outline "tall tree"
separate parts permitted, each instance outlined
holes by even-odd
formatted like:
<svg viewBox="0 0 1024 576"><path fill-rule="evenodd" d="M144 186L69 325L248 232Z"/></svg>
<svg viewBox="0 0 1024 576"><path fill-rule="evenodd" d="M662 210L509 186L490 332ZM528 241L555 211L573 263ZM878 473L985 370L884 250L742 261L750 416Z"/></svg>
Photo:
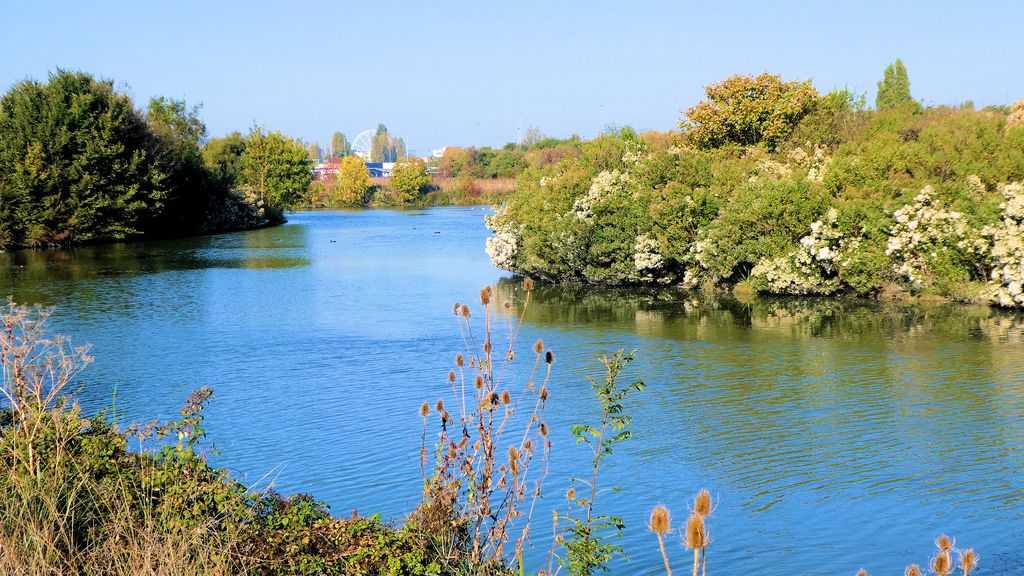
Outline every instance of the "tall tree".
<svg viewBox="0 0 1024 576"><path fill-rule="evenodd" d="M322 157L322 149L318 142L314 142L306 144L307 156L310 162L314 164L318 163Z"/></svg>
<svg viewBox="0 0 1024 576"><path fill-rule="evenodd" d="M402 138L398 138L396 142L395 162L405 159L407 157L407 153L406 146Z"/></svg>
<svg viewBox="0 0 1024 576"><path fill-rule="evenodd" d="M335 158L341 158L351 154L351 145L344 133L339 131L332 134L331 147L331 156Z"/></svg>
<svg viewBox="0 0 1024 576"><path fill-rule="evenodd" d="M261 203L271 214L271 219L279 219L282 211L293 208L299 203L311 180L311 175L306 151L300 143L277 132L265 132L259 127L253 127L246 139L245 150L241 159L241 175L242 187L246 194Z"/></svg>
<svg viewBox="0 0 1024 576"><path fill-rule="evenodd" d="M384 124L380 124L376 133L373 137L371 141L370 162L390 162L392 157L391 148L392 146L391 139Z"/></svg>
<svg viewBox="0 0 1024 576"><path fill-rule="evenodd" d="M149 233L160 235L170 235L196 232L202 229L212 198L220 192L213 187L214 181L203 161L200 147L207 134L206 126L199 117L200 106L188 106L184 100L178 100L158 97L151 99L147 110L146 119L152 135L149 153L164 176L164 185L167 191L162 208L158 214L154 214L151 222L144 224Z"/></svg>
<svg viewBox="0 0 1024 576"><path fill-rule="evenodd" d="M241 159L245 149L245 138L237 131L224 137L210 139L203 148L202 153L204 162L218 186L227 189L238 188L241 170Z"/></svg>
<svg viewBox="0 0 1024 576"><path fill-rule="evenodd" d="M164 176L151 159L151 134L129 97L115 92L111 81L97 80L85 73L57 70L45 84L28 80L16 84L0 100L0 246L64 243L102 239L118 239L142 233L142 219L159 209L165 195Z"/></svg>
<svg viewBox="0 0 1024 576"><path fill-rule="evenodd" d="M544 137L540 130L537 126L530 125L524 134L520 143L521 146L527 148L532 146L541 141Z"/></svg>
<svg viewBox="0 0 1024 576"><path fill-rule="evenodd" d="M905 66L899 58L885 69L883 78L877 85L878 89L876 97L876 110L906 106L920 107L912 97L910 91L910 84Z"/></svg>
<svg viewBox="0 0 1024 576"><path fill-rule="evenodd" d="M372 184L369 171L365 163L359 157L350 155L341 160L336 178L334 196L333 200L338 204L348 206L355 206L362 205L367 194Z"/></svg>

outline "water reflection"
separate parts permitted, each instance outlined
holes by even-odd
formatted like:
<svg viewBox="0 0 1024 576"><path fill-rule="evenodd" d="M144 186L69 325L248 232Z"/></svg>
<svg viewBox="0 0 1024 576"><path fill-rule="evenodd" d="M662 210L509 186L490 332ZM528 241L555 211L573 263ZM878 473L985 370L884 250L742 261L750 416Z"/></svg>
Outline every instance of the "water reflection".
<svg viewBox="0 0 1024 576"><path fill-rule="evenodd" d="M739 572L763 573L747 554L756 548L767 556L789 558L785 563L799 574L851 573L874 557L888 573L900 570L899 561L925 558L928 541L939 531L954 532L970 545L1001 552L1019 537L1024 515L1024 487L1014 474L1024 463L1024 355L1018 347L1024 332L1024 319L1018 314L959 306L903 306L856 300L706 298L673 291L599 290L538 285L524 317L527 325L559 333L551 339L564 347L568 338L574 347L624 346L639 348L638 368L651 387L639 400L632 458L619 464L615 474L625 486L622 504L645 507L667 500L681 506L686 493L710 484L723 499L716 525L719 544L738 557L728 563ZM498 296L521 313L523 302L518 280L499 281ZM1020 555L1000 554L986 567L994 573L1017 573ZM626 538L641 547L648 536L635 531ZM643 526L643 515L634 514L633 524Z"/></svg>
<svg viewBox="0 0 1024 576"><path fill-rule="evenodd" d="M962 306L897 306L854 300L707 298L670 290L601 290L538 285L524 318L522 346L541 338L557 352L548 416L554 450L544 498L533 517L546 518L561 504L568 477L588 469L588 452L572 443L568 426L592 419L598 410L585 377L599 372L594 355L622 347L639 350L629 376L646 380L649 388L631 402L634 435L611 458L601 483L624 488L604 496L602 511L626 517L624 545L635 562L617 566L615 574L656 574L661 560L645 525L650 507L663 501L684 517L685 499L705 485L721 499L712 523L711 573L853 574L862 564L872 573L900 573L907 562L925 560L939 531L952 533L985 557L978 575L1020 573L1024 494L1018 475L1024 456L1024 316ZM419 403L443 396L452 357L463 345L450 313L453 300L473 301L481 285L496 282L498 302L522 310L520 282L491 267L481 248L487 233L479 209L304 213L278 228L192 239L0 254L0 296L57 306L54 326L78 342L93 342L97 363L84 374L88 407L110 407L113 397L124 420L173 417L190 390L205 385L217 391L206 419L211 436L223 453L216 461L249 482L274 478L282 491L310 491L344 513L356 507L396 519L416 505L419 488ZM546 523L528 554L531 569L549 550ZM685 570L684 550L673 543L676 571Z"/></svg>

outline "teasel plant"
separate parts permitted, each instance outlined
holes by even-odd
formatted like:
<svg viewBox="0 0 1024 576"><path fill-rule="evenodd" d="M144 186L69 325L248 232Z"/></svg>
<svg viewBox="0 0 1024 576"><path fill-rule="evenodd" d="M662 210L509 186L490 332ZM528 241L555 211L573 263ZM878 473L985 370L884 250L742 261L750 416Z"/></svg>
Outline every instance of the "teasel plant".
<svg viewBox="0 0 1024 576"><path fill-rule="evenodd" d="M946 576L953 573L958 567L962 576L969 576L976 568L981 557L971 548L960 550L955 547L955 540L942 533L934 542L937 550L928 565L930 572L938 576ZM904 576L922 576L923 572L919 565L911 564L905 569ZM957 553L957 566L953 564L953 552Z"/></svg>
<svg viewBox="0 0 1024 576"><path fill-rule="evenodd" d="M648 524L648 529L657 535L660 550L665 566L667 576L671 576L672 574L670 563L664 544L664 536L671 531L671 519L669 509L665 506L660 504L655 507L650 516Z"/></svg>
<svg viewBox="0 0 1024 576"><path fill-rule="evenodd" d="M410 520L426 534L456 535L461 564L473 566L508 565L510 554L520 562L529 534L530 520L544 480L551 445L544 417L555 356L540 339L532 345L524 380L516 386L507 382L511 377L510 365L517 359L516 344L535 283L527 277L522 285L520 309L518 319L509 313L496 320L496 294L491 286L480 290L481 319L475 324L469 304L456 303L453 310L465 349L454 357L454 368L447 375L450 399L420 405L424 426L421 444L421 464L424 474L423 499ZM439 427L432 465L428 465L428 430L434 417ZM504 336L500 349L495 338ZM511 302L506 302L503 309L512 310Z"/></svg>

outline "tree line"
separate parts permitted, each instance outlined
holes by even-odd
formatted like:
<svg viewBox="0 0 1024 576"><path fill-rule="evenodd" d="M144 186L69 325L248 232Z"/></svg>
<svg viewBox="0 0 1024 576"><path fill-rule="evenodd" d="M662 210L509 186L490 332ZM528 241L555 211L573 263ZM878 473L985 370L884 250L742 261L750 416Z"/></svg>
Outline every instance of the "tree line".
<svg viewBox="0 0 1024 576"><path fill-rule="evenodd" d="M517 191L489 222L494 233L486 245L493 262L501 268L557 281L603 284L657 284L709 290L729 289L769 294L806 295L850 294L896 298L923 296L1024 308L1024 110L1024 102L976 109L971 101L952 106L925 106L912 96L906 67L898 60L886 68L871 109L866 96L840 87L822 95L808 80L786 80L770 73L731 76L706 87L706 98L687 110L676 131L637 133L628 129L564 147L565 155L549 166L527 167L519 176Z"/></svg>
<svg viewBox="0 0 1024 576"><path fill-rule="evenodd" d="M165 237L250 228L282 222L284 211L298 205L311 177L306 149L296 140L254 125L245 136L238 133L210 140L197 108L183 101L159 97L151 99L145 110L138 110L129 96L118 92L110 80L97 79L88 73L57 70L44 82L25 80L14 85L0 99L0 248L43 246L144 237Z"/></svg>

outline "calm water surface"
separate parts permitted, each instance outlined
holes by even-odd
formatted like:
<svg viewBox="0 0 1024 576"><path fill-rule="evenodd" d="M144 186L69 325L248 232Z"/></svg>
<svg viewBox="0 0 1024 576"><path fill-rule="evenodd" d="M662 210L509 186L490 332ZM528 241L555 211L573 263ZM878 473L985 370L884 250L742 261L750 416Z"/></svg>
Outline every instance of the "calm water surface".
<svg viewBox="0 0 1024 576"><path fill-rule="evenodd" d="M946 532L982 552L981 574L1024 574L1024 480L1024 316L962 307L896 308L858 301L702 301L677 292L571 290L541 285L525 313L522 344L542 337L558 356L548 413L555 447L531 558L537 568L548 547L550 508L561 504L569 475L586 473L588 453L569 439L568 426L591 418L597 410L584 377L599 372L596 355L622 347L639 349L628 377L645 379L649 387L630 401L635 435L614 454L602 480L623 490L605 495L598 508L626 518L625 545L633 561L615 566L618 574L657 574L660 560L655 539L644 528L649 510L660 501L685 520L687 498L700 487L710 487L719 502L710 525L709 571L713 574L853 574L861 565L874 574L900 574L908 562L926 563L936 534ZM462 342L450 309L455 300L475 302L479 287L495 284L500 301L515 301L518 282L491 266L483 252L483 209L300 213L280 228L177 241L0 254L0 293L57 307L54 327L79 342L91 342L98 362L83 375L82 401L92 410L115 405L119 421L172 417L192 389L208 385L217 391L207 413L209 435L221 452L215 461L250 483L316 494L340 514L356 509L398 519L416 505L419 487L420 402L445 396L447 371ZM676 571L686 572L688 552L671 544Z"/></svg>

